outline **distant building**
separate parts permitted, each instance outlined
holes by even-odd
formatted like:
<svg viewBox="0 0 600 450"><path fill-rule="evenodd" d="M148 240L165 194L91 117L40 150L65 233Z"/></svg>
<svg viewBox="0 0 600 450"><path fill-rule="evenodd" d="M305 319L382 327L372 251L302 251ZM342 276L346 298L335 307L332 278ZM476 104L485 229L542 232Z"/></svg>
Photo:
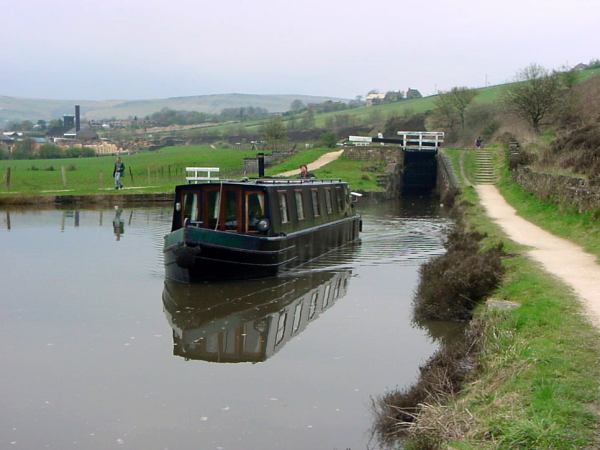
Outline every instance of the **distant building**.
<svg viewBox="0 0 600 450"><path fill-rule="evenodd" d="M70 129L75 127L75 116L73 115L63 115L63 126L65 130L70 130Z"/></svg>
<svg viewBox="0 0 600 450"><path fill-rule="evenodd" d="M422 98L422 94L416 89L414 89L408 88L406 92L406 99Z"/></svg>
<svg viewBox="0 0 600 450"><path fill-rule="evenodd" d="M583 63L580 63L573 67L573 70L584 70L588 68L589 67L588 65Z"/></svg>
<svg viewBox="0 0 600 450"><path fill-rule="evenodd" d="M371 106L380 102L384 100L386 95L385 93L381 93L377 91L370 91L365 98L366 104L366 106Z"/></svg>

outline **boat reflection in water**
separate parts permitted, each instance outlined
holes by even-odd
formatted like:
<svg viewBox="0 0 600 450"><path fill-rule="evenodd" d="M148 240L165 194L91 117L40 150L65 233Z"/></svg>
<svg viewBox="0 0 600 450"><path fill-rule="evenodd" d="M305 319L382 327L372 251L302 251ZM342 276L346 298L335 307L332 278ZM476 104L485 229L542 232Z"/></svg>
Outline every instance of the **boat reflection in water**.
<svg viewBox="0 0 600 450"><path fill-rule="evenodd" d="M188 285L166 280L163 295L165 313L173 330L174 354L185 358L217 362L262 362L276 353L291 339L300 333L316 318L346 294L351 270L337 271L319 271L289 276L237 282Z"/></svg>

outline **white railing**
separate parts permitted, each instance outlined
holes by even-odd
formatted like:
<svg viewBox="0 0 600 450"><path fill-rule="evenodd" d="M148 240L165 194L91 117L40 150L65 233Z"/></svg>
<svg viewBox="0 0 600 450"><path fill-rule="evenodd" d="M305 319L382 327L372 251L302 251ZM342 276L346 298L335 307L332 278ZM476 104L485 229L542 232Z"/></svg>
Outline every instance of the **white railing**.
<svg viewBox="0 0 600 450"><path fill-rule="evenodd" d="M385 138L381 135L377 137L361 136L349 136L348 141L357 146L367 146L376 143L398 145L404 150L412 150L410 151L421 150L426 151L437 150L444 141L444 132L410 131L397 131L399 137Z"/></svg>
<svg viewBox="0 0 600 450"><path fill-rule="evenodd" d="M397 133L401 138L402 141L400 145L405 149L418 150L425 149L438 148L444 141L444 132L427 132L421 131L417 132L413 131L398 131Z"/></svg>
<svg viewBox="0 0 600 450"><path fill-rule="evenodd" d="M219 168L211 167L186 167L186 181L190 184L199 182L204 181L219 180L219 177L210 176L215 173L218 174L220 170Z"/></svg>

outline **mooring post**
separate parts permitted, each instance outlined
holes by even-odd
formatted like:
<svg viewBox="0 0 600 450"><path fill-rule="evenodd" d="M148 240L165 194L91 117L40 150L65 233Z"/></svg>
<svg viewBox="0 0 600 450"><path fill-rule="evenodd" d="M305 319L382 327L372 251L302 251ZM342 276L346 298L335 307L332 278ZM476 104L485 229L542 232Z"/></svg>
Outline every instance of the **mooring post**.
<svg viewBox="0 0 600 450"><path fill-rule="evenodd" d="M6 172L6 186L7 190L10 190L11 180L11 168L9 167L7 167Z"/></svg>
<svg viewBox="0 0 600 450"><path fill-rule="evenodd" d="M131 180L132 187L134 184L134 177L132 171L131 166L129 166L129 172Z"/></svg>
<svg viewBox="0 0 600 450"><path fill-rule="evenodd" d="M61 174L63 186L66 187L67 185L66 170L64 166L61 166Z"/></svg>

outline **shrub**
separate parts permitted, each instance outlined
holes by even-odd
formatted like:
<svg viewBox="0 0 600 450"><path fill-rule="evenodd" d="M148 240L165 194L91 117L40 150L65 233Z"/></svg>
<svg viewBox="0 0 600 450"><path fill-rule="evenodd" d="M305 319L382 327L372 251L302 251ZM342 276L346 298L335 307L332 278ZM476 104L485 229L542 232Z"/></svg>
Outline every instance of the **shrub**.
<svg viewBox="0 0 600 450"><path fill-rule="evenodd" d="M594 177L600 175L600 125L588 125L571 131L561 135L551 144L551 151L554 156L559 159L560 166L564 168L569 168L579 173Z"/></svg>
<svg viewBox="0 0 600 450"><path fill-rule="evenodd" d="M479 244L483 236L477 233L464 231L457 228L449 235L445 246L447 250L446 254L436 258L421 266L420 270L421 280L416 294L414 315L417 320L444 320L465 321L471 318L474 307L497 287L504 272L501 262L502 246L484 251L480 251Z"/></svg>
<svg viewBox="0 0 600 450"><path fill-rule="evenodd" d="M51 144L43 144L39 150L39 155L40 159L49 159L60 158L64 157L64 153L61 148L55 145Z"/></svg>
<svg viewBox="0 0 600 450"><path fill-rule="evenodd" d="M491 120L482 130L482 136L484 140L489 141L495 133L499 130L500 126L499 122L495 120Z"/></svg>
<svg viewBox="0 0 600 450"><path fill-rule="evenodd" d="M322 145L329 148L333 148L336 146L337 140L335 134L332 132L324 132L320 137L320 141Z"/></svg>
<svg viewBox="0 0 600 450"><path fill-rule="evenodd" d="M389 137L394 137L398 131L421 131L426 130L425 119L425 114L415 114L408 116L391 116L386 120L384 130L384 136Z"/></svg>

